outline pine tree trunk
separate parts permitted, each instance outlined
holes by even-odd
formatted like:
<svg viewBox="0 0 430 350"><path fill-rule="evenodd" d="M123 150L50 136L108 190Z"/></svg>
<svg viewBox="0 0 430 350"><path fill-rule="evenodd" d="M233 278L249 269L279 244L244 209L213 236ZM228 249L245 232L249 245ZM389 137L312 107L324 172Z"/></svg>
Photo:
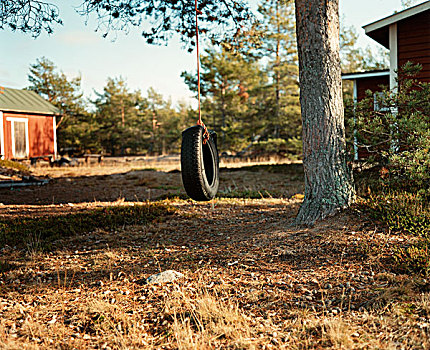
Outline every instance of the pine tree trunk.
<svg viewBox="0 0 430 350"><path fill-rule="evenodd" d="M296 219L297 224L312 224L318 220L334 214L343 208L347 207L354 201L355 195L351 170L347 166L343 105L341 82L341 69L339 53L339 29L338 0L296 0L296 21L300 77L300 96L303 132L303 161L305 177L305 197Z"/></svg>

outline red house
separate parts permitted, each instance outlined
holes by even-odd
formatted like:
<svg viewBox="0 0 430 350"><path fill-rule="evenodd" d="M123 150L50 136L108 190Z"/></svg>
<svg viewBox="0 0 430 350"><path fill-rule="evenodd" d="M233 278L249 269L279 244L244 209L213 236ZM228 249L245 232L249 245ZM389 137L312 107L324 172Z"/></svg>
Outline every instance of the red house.
<svg viewBox="0 0 430 350"><path fill-rule="evenodd" d="M396 13L392 15L363 26L366 35L367 35L386 48L390 50L390 66L388 70L351 73L343 74L342 79L353 81L353 95L355 102L365 97L365 93L368 89L376 93L381 91L381 86L389 87L392 91L396 91L397 87L396 84L397 70L409 61L422 65L422 69L416 78L421 81L426 82L430 82L430 0L426 2ZM359 153L356 148L355 159L358 159Z"/></svg>
<svg viewBox="0 0 430 350"><path fill-rule="evenodd" d="M56 121L55 117L59 114L59 110L54 106L32 91L21 90L8 88L0 88L0 154L2 159L26 159L34 157L46 157L50 156L55 158L57 151L56 128Z"/></svg>

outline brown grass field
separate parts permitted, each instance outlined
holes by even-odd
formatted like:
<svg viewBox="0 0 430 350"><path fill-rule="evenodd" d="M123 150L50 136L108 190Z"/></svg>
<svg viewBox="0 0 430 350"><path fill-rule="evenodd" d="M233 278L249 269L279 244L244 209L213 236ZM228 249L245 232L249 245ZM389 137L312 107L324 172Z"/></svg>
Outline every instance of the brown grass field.
<svg viewBox="0 0 430 350"><path fill-rule="evenodd" d="M0 228L5 242L0 249L0 349L415 349L430 349L430 284L425 279L404 274L394 268L391 253L406 237L391 234L377 222L373 222L355 207L306 229L290 225L303 198L303 174L300 164L290 164L243 167L238 163L222 169L219 196L211 202L199 203L186 199L176 164L166 165L131 162L71 168L33 168L33 174L52 178L46 186L0 189ZM185 277L168 284L144 284L147 276L170 269L183 273ZM145 208L148 218L142 221L132 219L138 208ZM122 221L114 213L131 215Z"/></svg>

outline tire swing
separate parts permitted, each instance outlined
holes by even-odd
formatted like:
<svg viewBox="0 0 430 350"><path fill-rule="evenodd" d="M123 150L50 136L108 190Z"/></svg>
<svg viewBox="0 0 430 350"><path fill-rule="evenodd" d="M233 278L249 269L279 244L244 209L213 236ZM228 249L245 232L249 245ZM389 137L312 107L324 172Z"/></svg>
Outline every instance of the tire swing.
<svg viewBox="0 0 430 350"><path fill-rule="evenodd" d="M201 117L200 98L200 65L199 52L198 29L198 16L201 12L197 9L197 0L195 0L196 22L196 40L197 62L198 94L198 117L197 125L191 127L182 132L181 157L181 172L183 185L188 196L197 201L208 201L214 198L218 190L219 184L219 160L217 146L217 136L215 131L208 130L202 121Z"/></svg>

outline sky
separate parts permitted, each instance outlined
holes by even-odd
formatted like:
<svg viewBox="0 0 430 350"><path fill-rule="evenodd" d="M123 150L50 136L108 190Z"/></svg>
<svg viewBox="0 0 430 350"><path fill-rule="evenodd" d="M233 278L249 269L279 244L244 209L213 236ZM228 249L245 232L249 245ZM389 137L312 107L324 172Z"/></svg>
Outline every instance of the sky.
<svg viewBox="0 0 430 350"><path fill-rule="evenodd" d="M103 38L101 32L95 32L96 23L90 20L86 26L84 18L75 13L74 8L80 4L80 0L53 0L60 8L63 26L56 26L53 35L42 34L36 39L24 34L7 30L0 31L0 86L15 88L25 88L28 84L27 76L30 64L36 63L37 58L44 56L53 61L55 65L69 77L81 75L83 91L88 98L94 97L94 91L102 92L108 77L124 77L132 90L140 89L144 94L151 86L166 98L170 98L174 104L183 101L194 104L192 94L180 76L182 71L192 71L196 69L195 54L189 54L176 37L166 46L155 46L146 44L137 27L128 34L118 33L115 41L109 38ZM356 26L359 33L359 44L363 47L369 46L374 47L378 46L373 40L365 36L362 26L387 16L402 9L401 0L340 0L340 15L346 26Z"/></svg>

